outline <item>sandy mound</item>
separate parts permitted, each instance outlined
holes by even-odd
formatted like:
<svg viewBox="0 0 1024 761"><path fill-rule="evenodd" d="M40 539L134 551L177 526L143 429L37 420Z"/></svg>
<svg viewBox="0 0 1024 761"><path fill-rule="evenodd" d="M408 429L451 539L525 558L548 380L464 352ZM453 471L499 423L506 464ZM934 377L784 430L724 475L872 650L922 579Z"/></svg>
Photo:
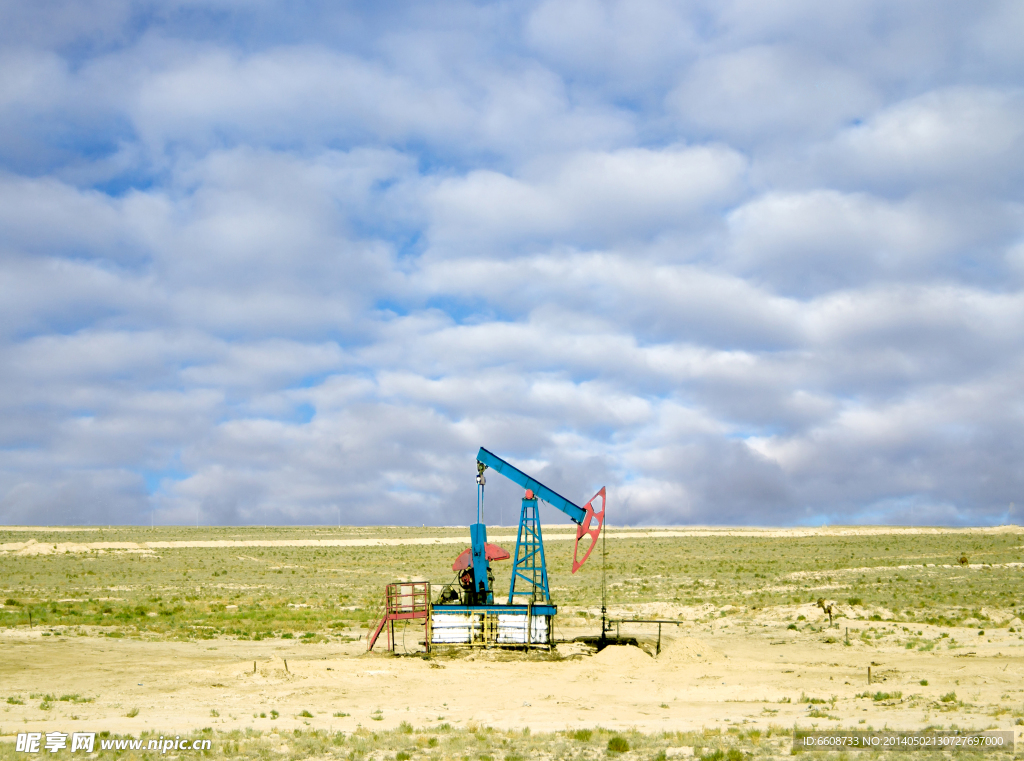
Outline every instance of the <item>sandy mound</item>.
<svg viewBox="0 0 1024 761"><path fill-rule="evenodd" d="M714 659L719 653L702 641L689 637L662 641L662 650L656 661L660 664L671 665L686 665L694 663L708 662Z"/></svg>
<svg viewBox="0 0 1024 761"><path fill-rule="evenodd" d="M602 665L614 668L628 668L647 667L653 665L654 660L642 650L637 647L625 645L609 645L594 656L595 660Z"/></svg>

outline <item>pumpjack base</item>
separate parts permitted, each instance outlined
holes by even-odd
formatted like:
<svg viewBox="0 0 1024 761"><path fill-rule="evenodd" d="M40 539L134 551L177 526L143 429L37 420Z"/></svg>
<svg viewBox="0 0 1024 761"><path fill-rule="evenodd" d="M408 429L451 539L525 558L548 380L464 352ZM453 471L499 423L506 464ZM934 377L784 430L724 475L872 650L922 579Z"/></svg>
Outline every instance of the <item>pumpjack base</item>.
<svg viewBox="0 0 1024 761"><path fill-rule="evenodd" d="M434 605L432 609L431 645L530 646L552 646L552 619L557 613L557 606L549 604L506 605L502 604L480 605Z"/></svg>

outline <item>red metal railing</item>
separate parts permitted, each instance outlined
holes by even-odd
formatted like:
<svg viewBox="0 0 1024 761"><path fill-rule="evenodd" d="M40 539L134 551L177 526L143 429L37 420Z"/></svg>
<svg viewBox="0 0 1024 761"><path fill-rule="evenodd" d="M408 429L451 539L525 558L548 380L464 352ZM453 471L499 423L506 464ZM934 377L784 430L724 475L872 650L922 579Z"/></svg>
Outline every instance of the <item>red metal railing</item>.
<svg viewBox="0 0 1024 761"><path fill-rule="evenodd" d="M425 640L427 652L430 648L430 631L431 595L429 582L399 582L386 585L384 604L384 616L376 625L368 640L368 651L372 650L381 632L387 630L388 642L388 650L395 651L394 622L421 618L424 622Z"/></svg>

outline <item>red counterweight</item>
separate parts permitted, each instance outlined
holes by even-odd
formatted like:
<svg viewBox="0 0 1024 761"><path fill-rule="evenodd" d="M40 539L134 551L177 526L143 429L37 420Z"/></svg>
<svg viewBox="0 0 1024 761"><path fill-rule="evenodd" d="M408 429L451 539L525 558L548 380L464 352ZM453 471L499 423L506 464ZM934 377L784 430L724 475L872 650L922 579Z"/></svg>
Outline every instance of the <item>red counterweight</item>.
<svg viewBox="0 0 1024 761"><path fill-rule="evenodd" d="M606 490L603 486L598 493L587 503L584 509L586 514L584 520L577 528L572 567L573 575L586 562L596 545L604 524L606 503ZM591 542L584 552L582 559L578 559L579 545L580 541L585 535L589 535ZM601 507L600 511L595 511L593 505L599 497L601 502ZM591 525L595 519L598 525L591 529Z"/></svg>

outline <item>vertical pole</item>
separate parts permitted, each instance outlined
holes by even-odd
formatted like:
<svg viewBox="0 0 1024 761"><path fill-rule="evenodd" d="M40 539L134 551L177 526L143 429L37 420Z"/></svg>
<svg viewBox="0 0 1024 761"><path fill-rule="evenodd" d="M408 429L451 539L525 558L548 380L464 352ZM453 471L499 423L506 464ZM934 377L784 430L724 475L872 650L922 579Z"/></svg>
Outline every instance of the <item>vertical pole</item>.
<svg viewBox="0 0 1024 761"><path fill-rule="evenodd" d="M394 623L390 615L392 608L392 595L393 585L387 585L385 599L385 615L387 619L387 623L389 642L389 651L394 652L395 643L394 640Z"/></svg>
<svg viewBox="0 0 1024 761"><path fill-rule="evenodd" d="M481 523L483 514L482 512L483 506L484 488L486 481L484 474L486 467L484 464L478 461L477 463L478 473L476 480L478 487L478 500L477 523Z"/></svg>
<svg viewBox="0 0 1024 761"><path fill-rule="evenodd" d="M656 648L656 655L660 655L661 636L662 632L662 625L660 621L658 624L658 636Z"/></svg>
<svg viewBox="0 0 1024 761"><path fill-rule="evenodd" d="M871 676L871 669L870 665L867 669L867 675L868 685L871 685L872 681Z"/></svg>
<svg viewBox="0 0 1024 761"><path fill-rule="evenodd" d="M606 588L606 535L608 526L605 514L605 521L602 527L602 603L601 611L602 619L600 641L604 642L608 629L607 623Z"/></svg>
<svg viewBox="0 0 1024 761"><path fill-rule="evenodd" d="M425 641L427 654L429 654L432 635L432 608L430 586L428 581L425 587L425 609L426 613L424 626L425 628Z"/></svg>

